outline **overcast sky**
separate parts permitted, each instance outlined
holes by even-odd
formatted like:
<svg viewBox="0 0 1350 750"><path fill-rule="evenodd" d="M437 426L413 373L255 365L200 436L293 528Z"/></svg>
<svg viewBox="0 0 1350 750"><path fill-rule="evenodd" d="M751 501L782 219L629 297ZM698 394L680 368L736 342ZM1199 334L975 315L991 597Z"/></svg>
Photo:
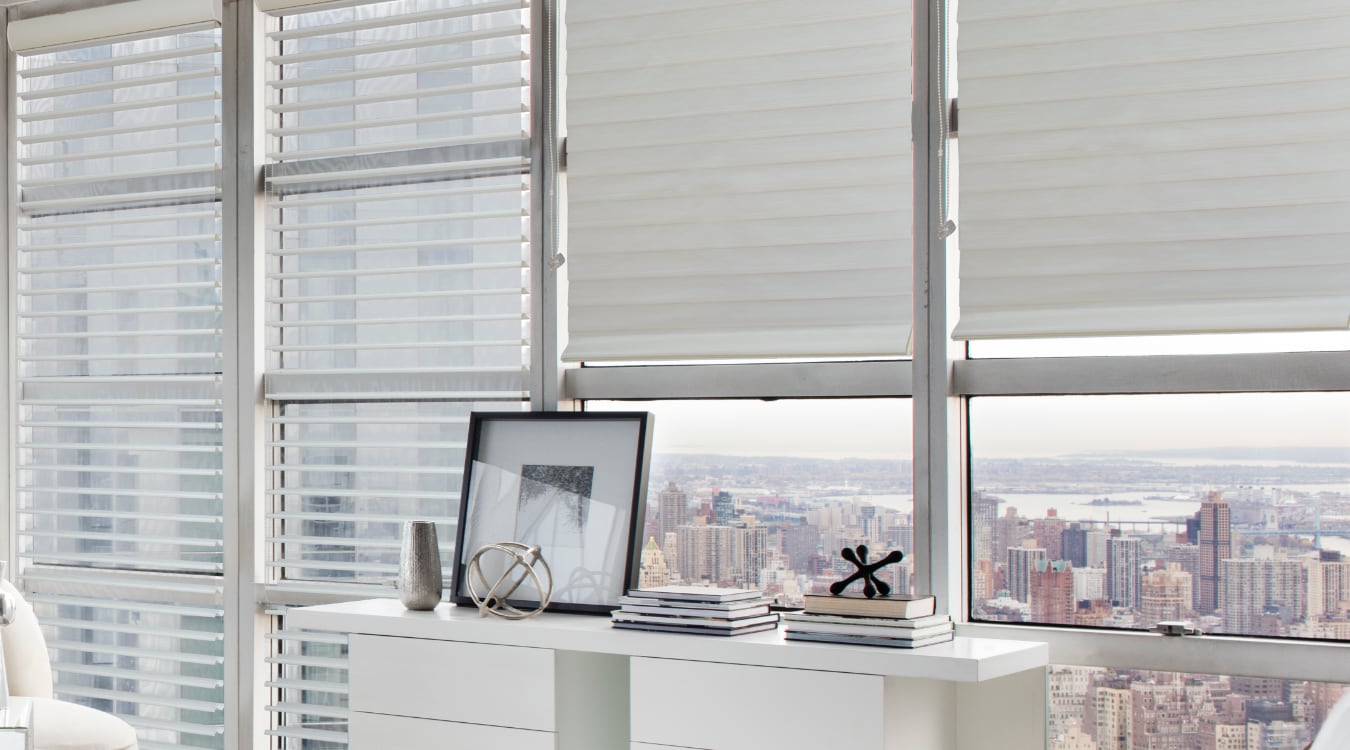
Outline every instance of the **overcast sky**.
<svg viewBox="0 0 1350 750"><path fill-rule="evenodd" d="M1099 452L1247 446L1350 446L1350 393L1291 393L1082 397L978 398L971 400L971 431L975 455L986 457L1044 457ZM702 453L817 457L908 458L912 455L911 408L908 399L879 400L749 401L680 401L618 404L615 408L651 411L656 414L655 451L661 453Z"/></svg>

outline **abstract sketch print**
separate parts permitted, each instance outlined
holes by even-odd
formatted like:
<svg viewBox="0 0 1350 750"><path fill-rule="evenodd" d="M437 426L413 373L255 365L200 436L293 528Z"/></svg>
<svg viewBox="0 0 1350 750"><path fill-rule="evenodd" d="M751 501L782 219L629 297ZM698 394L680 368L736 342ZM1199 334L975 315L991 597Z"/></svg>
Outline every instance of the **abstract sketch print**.
<svg viewBox="0 0 1350 750"><path fill-rule="evenodd" d="M517 540L537 544L546 550L561 548L580 549L583 545L583 537L590 511L591 495L595 468L591 466L539 465L522 465L521 480L517 519Z"/></svg>

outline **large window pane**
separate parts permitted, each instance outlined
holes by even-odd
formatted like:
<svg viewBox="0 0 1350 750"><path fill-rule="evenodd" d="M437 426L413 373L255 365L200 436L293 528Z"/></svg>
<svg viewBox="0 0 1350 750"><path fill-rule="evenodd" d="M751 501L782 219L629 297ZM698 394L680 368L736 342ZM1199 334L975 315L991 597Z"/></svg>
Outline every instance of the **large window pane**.
<svg viewBox="0 0 1350 750"><path fill-rule="evenodd" d="M641 563L642 585L687 584L760 588L786 605L801 605L803 594L821 591L853 566L839 558L839 549L865 543L876 557L894 548L911 555L914 536L910 402L906 399L871 400L587 402L587 410L640 410L655 414L644 550ZM885 570L897 592L911 589L913 568L909 558Z"/></svg>
<svg viewBox="0 0 1350 750"><path fill-rule="evenodd" d="M1342 684L1232 676L1053 665L1049 671L1048 737L1051 750L1303 750L1319 730L1332 707L1346 691Z"/></svg>
<svg viewBox="0 0 1350 750"><path fill-rule="evenodd" d="M1189 620L1210 633L1350 640L1350 421L1350 394L1304 393L1142 396L975 398L970 401L971 469L971 615L977 620L1145 629L1165 620Z"/></svg>

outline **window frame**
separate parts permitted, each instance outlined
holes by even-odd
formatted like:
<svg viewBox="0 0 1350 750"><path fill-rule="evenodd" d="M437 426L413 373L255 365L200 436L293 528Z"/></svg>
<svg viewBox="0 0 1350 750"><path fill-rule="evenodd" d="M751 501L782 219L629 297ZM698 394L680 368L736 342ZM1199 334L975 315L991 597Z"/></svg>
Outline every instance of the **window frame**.
<svg viewBox="0 0 1350 750"><path fill-rule="evenodd" d="M949 52L947 19L954 17L954 3L915 4L915 143L914 360L731 365L561 367L566 267L553 268L550 248L564 244L548 218L555 189L532 194L532 285L531 410L576 409L587 399L913 397L916 586L944 598L961 635L1048 642L1054 663L1341 682L1350 671L1350 651L1342 644L1219 636L1169 638L1145 632L1108 632L1048 626L968 623L968 399L973 396L1078 394L1350 391L1350 351L1288 353L970 360L950 337L955 308L955 266L946 235L944 161L954 144L947 135ZM247 750L267 746L268 608L323 603L346 599L349 592L285 591L271 585L263 561L267 412L261 386L265 365L262 170L265 15L249 0L232 0L224 5L223 93L224 201L223 229L224 339L224 436L225 543L226 745ZM8 398L1 404L0 467L10 491L0 502L0 559L16 565L15 381L17 212L13 201L16 153L10 145L1 192L11 222L0 238L0 267L11 295L0 311ZM557 32L551 3L531 5L533 33L549 49L532 57L534 117L555 111L552 46ZM540 172L559 162L547 148L558 140L553 122L535 123L531 161ZM0 134L10 143L15 106L12 85L15 55L7 50L0 63L5 94ZM47 0L6 10L7 18L95 5L94 0ZM557 178L559 167L538 180Z"/></svg>

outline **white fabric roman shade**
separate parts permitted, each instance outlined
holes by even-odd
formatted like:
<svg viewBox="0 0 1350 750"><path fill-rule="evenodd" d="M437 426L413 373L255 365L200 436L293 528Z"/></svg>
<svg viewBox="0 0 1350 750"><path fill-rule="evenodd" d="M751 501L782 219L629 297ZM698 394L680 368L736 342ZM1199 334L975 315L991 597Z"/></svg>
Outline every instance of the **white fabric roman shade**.
<svg viewBox="0 0 1350 750"><path fill-rule="evenodd" d="M1328 329L1345 328L1350 320L1350 49L1350 6L1340 0L1181 0L1165 3L1137 0L963 0L960 7L961 260L959 338Z"/></svg>
<svg viewBox="0 0 1350 750"><path fill-rule="evenodd" d="M892 0L822 3L815 0L628 2L621 0L575 0L568 4L568 81L569 339L565 359L598 361L895 355L906 351L912 314L910 5Z"/></svg>

